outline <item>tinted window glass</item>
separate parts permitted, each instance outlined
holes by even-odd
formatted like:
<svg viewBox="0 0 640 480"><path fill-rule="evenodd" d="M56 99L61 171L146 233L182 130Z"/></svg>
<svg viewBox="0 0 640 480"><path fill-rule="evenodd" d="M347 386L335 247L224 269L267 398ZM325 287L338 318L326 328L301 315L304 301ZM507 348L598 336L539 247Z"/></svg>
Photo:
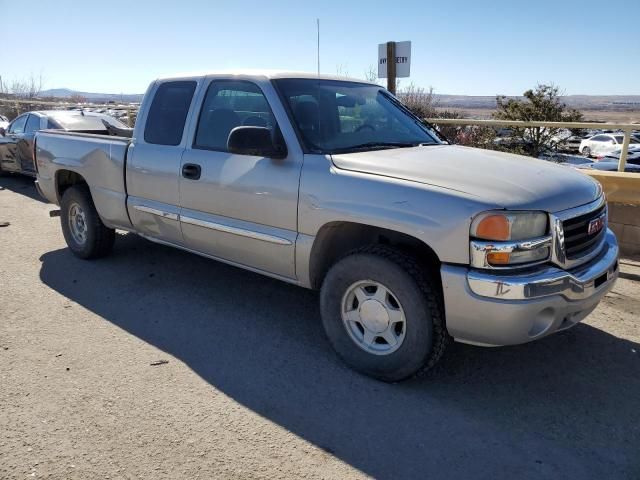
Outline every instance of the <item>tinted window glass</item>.
<svg viewBox="0 0 640 480"><path fill-rule="evenodd" d="M340 153L372 149L405 147L438 143L437 139L417 118L412 115L396 100L377 85L351 82L319 79L280 79L274 81L289 108L290 114L304 144L306 151L321 153Z"/></svg>
<svg viewBox="0 0 640 480"><path fill-rule="evenodd" d="M617 143L621 145L623 144L624 140L624 136L620 135L616 135L615 138ZM634 136L631 136L630 139L630 144L637 144L638 142Z"/></svg>
<svg viewBox="0 0 640 480"><path fill-rule="evenodd" d="M232 129L239 126L258 126L273 129L275 121L267 101L259 87L251 82L243 81L213 81L209 87L200 114L194 147L222 151L227 151L227 139Z"/></svg>
<svg viewBox="0 0 640 480"><path fill-rule="evenodd" d="M20 134L24 132L25 126L27 119L27 115L26 115L16 118L8 129L9 133Z"/></svg>
<svg viewBox="0 0 640 480"><path fill-rule="evenodd" d="M37 116L32 114L33 115L29 115L26 125L25 132L28 133L34 133L35 131L40 130L40 117Z"/></svg>
<svg viewBox="0 0 640 480"><path fill-rule="evenodd" d="M51 119L48 119L47 122L47 129L60 129L60 127L56 122Z"/></svg>
<svg viewBox="0 0 640 480"><path fill-rule="evenodd" d="M196 86L196 81L176 81L163 83L157 90L151 105L146 123L144 137L146 142L154 144L167 145L176 145L180 144L189 108Z"/></svg>

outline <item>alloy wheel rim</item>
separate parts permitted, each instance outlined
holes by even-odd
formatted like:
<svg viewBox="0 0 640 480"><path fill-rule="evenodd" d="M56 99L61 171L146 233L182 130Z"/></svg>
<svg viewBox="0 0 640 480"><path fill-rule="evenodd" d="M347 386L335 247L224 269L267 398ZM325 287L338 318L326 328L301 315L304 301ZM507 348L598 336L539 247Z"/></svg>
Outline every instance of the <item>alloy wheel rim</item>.
<svg viewBox="0 0 640 480"><path fill-rule="evenodd" d="M343 323L352 341L360 348L368 353L379 355L388 355L398 350L403 343L406 333L406 318L402 307L397 297L390 289L379 282L371 280L355 282L346 291L343 297L341 307L341 315Z"/></svg>
<svg viewBox="0 0 640 480"><path fill-rule="evenodd" d="M87 228L85 212L84 211L79 204L75 203L70 206L68 220L71 234L75 242L82 245L86 242L87 236Z"/></svg>

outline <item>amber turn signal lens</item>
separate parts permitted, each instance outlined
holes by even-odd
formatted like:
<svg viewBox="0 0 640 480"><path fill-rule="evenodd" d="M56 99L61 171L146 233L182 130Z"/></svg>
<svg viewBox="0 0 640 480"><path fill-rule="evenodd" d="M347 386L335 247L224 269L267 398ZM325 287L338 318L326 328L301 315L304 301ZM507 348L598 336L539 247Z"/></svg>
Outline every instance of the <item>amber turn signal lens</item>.
<svg viewBox="0 0 640 480"><path fill-rule="evenodd" d="M508 265L510 262L510 253L504 252L492 252L487 254L487 260L490 265Z"/></svg>
<svg viewBox="0 0 640 480"><path fill-rule="evenodd" d="M504 215L496 214L494 215L488 215L479 222L476 228L475 235L480 238L498 241L510 240L510 224L508 218Z"/></svg>

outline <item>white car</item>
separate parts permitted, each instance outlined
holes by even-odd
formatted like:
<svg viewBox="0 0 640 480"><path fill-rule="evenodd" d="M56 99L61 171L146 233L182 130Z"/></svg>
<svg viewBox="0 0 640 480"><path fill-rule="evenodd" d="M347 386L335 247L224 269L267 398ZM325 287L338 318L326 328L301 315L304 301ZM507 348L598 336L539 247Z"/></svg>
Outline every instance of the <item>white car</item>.
<svg viewBox="0 0 640 480"><path fill-rule="evenodd" d="M624 141L624 134L598 134L583 141L580 144L579 150L581 154L587 157L594 155L606 155L622 148L622 145ZM636 149L640 147L640 140L632 136L630 140L630 150Z"/></svg>
<svg viewBox="0 0 640 480"><path fill-rule="evenodd" d="M4 128L6 130L9 124L9 122L8 118L2 115L0 115L0 128Z"/></svg>

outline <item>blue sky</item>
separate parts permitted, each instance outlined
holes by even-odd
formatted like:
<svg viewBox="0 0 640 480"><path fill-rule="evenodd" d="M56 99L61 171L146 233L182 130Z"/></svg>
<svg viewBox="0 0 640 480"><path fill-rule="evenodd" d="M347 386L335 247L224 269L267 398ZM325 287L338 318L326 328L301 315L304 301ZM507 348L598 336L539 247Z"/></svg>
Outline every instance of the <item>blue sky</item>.
<svg viewBox="0 0 640 480"><path fill-rule="evenodd" d="M66 87L78 90L114 93L142 93L152 78L167 73L237 68L259 68L316 71L316 17L321 21L321 72L334 74L338 71L360 78L377 60L377 44L390 40L412 40L412 77L402 82L434 87L437 93L479 95L518 94L540 82L554 82L568 94L640 94L640 0L610 3L587 1L485 1L461 0L453 2L423 0L387 2L345 0L289 1L224 1L70 0L33 0L15 10L15 0L0 0L3 46L0 50L0 73L5 81L42 74L46 88ZM383 6L390 3L396 9L388 13Z"/></svg>

